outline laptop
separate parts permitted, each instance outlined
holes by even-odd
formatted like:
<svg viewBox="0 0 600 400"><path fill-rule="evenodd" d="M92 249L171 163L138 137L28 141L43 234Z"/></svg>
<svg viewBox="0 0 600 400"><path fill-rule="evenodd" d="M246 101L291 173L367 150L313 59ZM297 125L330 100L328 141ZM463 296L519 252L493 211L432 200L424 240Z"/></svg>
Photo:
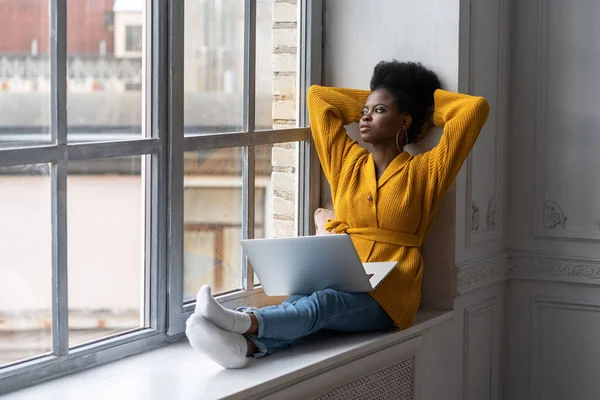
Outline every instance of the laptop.
<svg viewBox="0 0 600 400"><path fill-rule="evenodd" d="M320 290L329 288L352 293L373 291L395 266L398 262L380 262L362 263L349 235L345 234L264 239L242 240L241 244L266 294L272 296L308 295Z"/></svg>

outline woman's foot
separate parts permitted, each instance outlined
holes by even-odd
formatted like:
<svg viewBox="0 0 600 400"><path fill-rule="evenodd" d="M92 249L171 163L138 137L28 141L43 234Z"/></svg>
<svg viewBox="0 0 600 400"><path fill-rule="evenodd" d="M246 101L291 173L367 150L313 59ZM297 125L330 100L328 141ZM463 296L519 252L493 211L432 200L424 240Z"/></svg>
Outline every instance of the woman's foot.
<svg viewBox="0 0 600 400"><path fill-rule="evenodd" d="M249 314L226 309L219 304L212 296L210 285L203 285L197 295L197 299L195 313L200 315L212 323L217 327L227 331L243 334L243 333L247 333L251 325L251 320Z"/></svg>
<svg viewBox="0 0 600 400"><path fill-rule="evenodd" d="M196 350L203 353L212 360L225 368L241 368L245 366L247 360L246 355L248 351L248 347L246 338L240 334L232 332L225 331L215 326L198 314L196 312L190 316L186 322L186 334L192 347Z"/></svg>

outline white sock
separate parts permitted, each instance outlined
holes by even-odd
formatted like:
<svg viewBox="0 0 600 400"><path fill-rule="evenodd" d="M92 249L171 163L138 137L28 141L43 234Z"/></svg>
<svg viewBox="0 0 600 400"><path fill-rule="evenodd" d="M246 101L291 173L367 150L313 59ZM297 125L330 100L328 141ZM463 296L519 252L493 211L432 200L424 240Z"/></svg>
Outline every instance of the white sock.
<svg viewBox="0 0 600 400"><path fill-rule="evenodd" d="M247 359L247 343L245 338L240 334L224 331L215 326L205 319L200 315L195 313L191 315L186 322L186 334L192 347L196 350L202 352L213 361L225 368L241 368L245 366Z"/></svg>
<svg viewBox="0 0 600 400"><path fill-rule="evenodd" d="M211 293L211 289L209 285L203 285L197 295L197 299L195 312L214 324L217 327L227 331L243 334L247 332L251 325L251 320L249 314L226 309L219 304L213 297Z"/></svg>

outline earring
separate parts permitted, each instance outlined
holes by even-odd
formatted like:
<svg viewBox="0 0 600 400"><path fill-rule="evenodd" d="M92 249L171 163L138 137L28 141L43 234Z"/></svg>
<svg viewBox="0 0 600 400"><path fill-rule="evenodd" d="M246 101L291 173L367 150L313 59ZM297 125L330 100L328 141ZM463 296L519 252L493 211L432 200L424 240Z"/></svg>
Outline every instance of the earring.
<svg viewBox="0 0 600 400"><path fill-rule="evenodd" d="M403 149L400 148L399 143L399 135L402 129L399 129L396 135L396 145L399 152L402 153ZM404 130L405 138L405 146L408 145L408 135L406 131L407 130Z"/></svg>

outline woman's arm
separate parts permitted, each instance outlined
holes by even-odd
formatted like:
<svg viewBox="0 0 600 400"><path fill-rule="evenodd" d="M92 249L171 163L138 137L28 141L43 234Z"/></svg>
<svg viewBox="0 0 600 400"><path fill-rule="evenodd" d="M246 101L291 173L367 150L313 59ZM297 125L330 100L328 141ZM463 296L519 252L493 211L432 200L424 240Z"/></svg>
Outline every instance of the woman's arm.
<svg viewBox="0 0 600 400"><path fill-rule="evenodd" d="M346 89L326 87L314 85L308 90L308 108L313 139L324 173L331 185L334 192L337 185L337 178L340 172L343 161L349 158L350 154L356 151L362 151L357 142L348 137L344 126L354 122L359 122L362 109L370 92L366 90Z"/></svg>
<svg viewBox="0 0 600 400"><path fill-rule="evenodd" d="M435 106L433 120L435 126L443 127L444 131L439 144L429 152L425 154L428 161L428 167L429 179L435 190L438 198L442 196L449 188L456 177L461 167L475 143L487 119L489 111L489 103L482 97L478 97L441 90L437 90L434 95Z"/></svg>

